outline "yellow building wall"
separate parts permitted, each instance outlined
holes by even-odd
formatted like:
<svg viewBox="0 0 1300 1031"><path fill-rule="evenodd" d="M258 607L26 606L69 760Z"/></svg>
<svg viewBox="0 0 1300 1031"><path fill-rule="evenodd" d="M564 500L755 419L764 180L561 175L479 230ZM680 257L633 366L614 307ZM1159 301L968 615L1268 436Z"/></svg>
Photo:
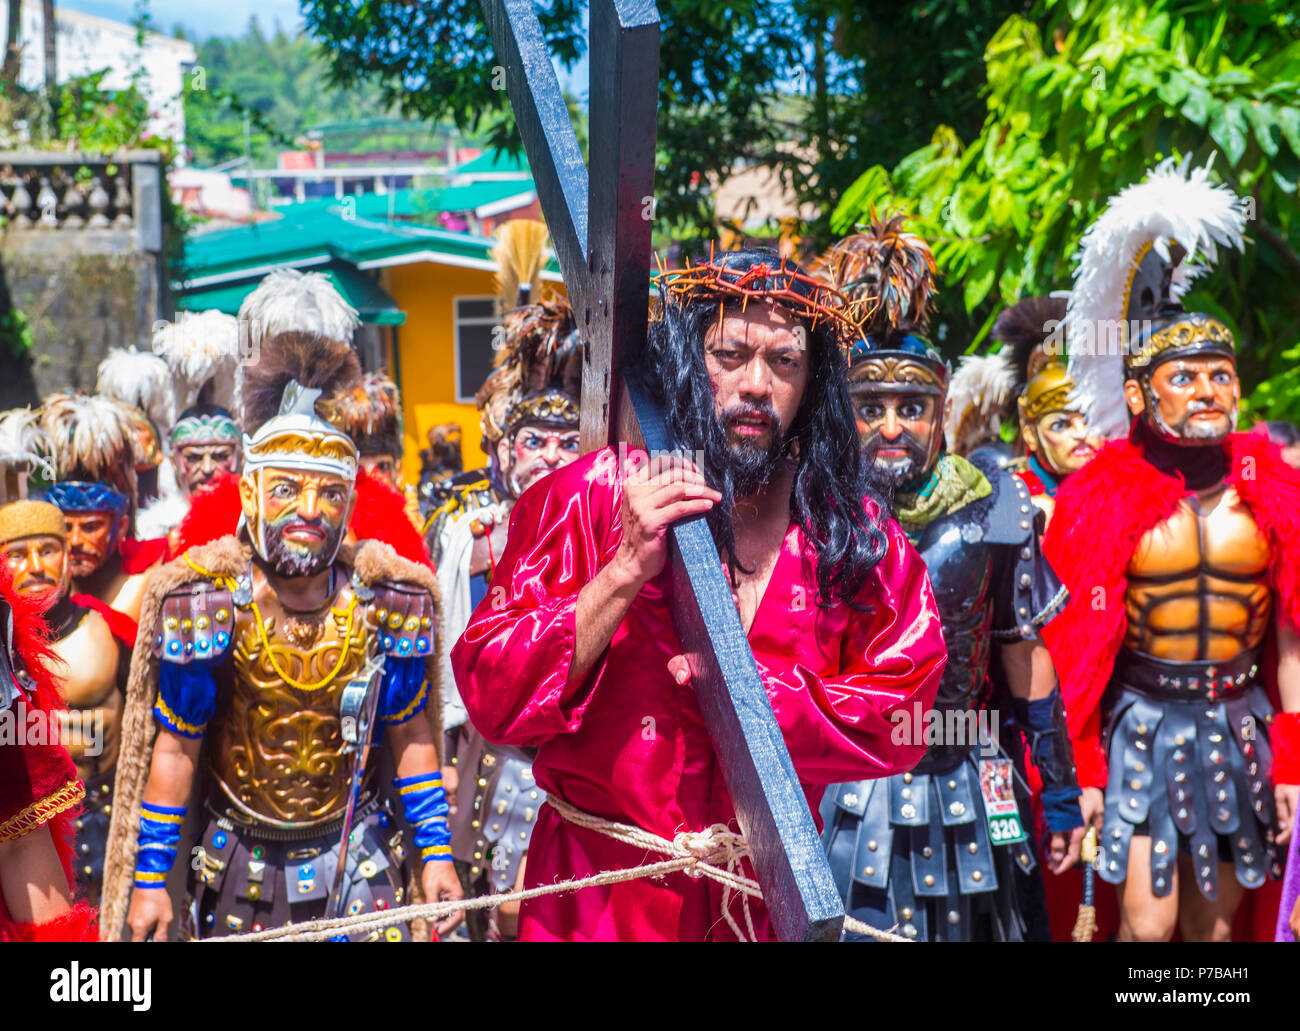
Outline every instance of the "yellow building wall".
<svg viewBox="0 0 1300 1031"><path fill-rule="evenodd" d="M465 470L484 467L488 458L479 445L481 436L478 413L473 403L463 404L456 401L455 350L455 298L494 296L494 272L425 262L382 269L380 283L407 315L406 322L396 329L396 363L390 362L390 370L395 368L403 404L405 430L404 481L413 484L419 481L420 467L419 450L428 446L426 434L432 426L457 421L462 428L462 456Z"/></svg>

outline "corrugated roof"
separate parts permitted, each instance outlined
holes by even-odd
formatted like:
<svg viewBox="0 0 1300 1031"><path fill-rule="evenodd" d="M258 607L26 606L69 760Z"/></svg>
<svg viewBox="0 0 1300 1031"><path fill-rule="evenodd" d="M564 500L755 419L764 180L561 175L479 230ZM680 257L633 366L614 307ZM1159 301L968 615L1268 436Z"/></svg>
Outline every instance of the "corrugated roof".
<svg viewBox="0 0 1300 1031"><path fill-rule="evenodd" d="M503 150L489 150L472 160L454 169L452 174L456 176L480 174L503 174L518 173L527 174L530 170L523 155L513 156Z"/></svg>
<svg viewBox="0 0 1300 1031"><path fill-rule="evenodd" d="M282 266L308 268L339 259L362 268L392 263L392 259L427 252L440 256L449 263L482 267L491 261L489 253L493 240L404 222L381 222L350 213L340 205L296 204L279 209L280 218L244 226L193 235L187 240L185 254L186 287L200 288L257 274Z"/></svg>
<svg viewBox="0 0 1300 1031"><path fill-rule="evenodd" d="M366 274L343 262L334 262L317 270L325 274L333 283L345 300L357 310L362 322L381 325L402 325L406 319L406 314L389 294ZM177 303L179 308L192 311L203 311L214 309L233 315L237 314L245 298L262 281L259 275L238 282L222 283L211 287L189 290L179 297Z"/></svg>

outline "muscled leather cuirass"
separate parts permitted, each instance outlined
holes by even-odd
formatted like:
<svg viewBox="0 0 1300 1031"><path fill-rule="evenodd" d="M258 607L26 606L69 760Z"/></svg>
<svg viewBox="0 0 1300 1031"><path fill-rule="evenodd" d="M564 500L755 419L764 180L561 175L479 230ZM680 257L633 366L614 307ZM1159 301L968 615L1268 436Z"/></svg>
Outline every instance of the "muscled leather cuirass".
<svg viewBox="0 0 1300 1031"><path fill-rule="evenodd" d="M1185 498L1172 516L1144 534L1128 566L1126 648L1168 661L1228 660L1260 644L1266 632L1273 598L1267 579L1271 552L1251 513L1233 489L1228 489L1215 506L1200 506L1194 497Z"/></svg>
<svg viewBox="0 0 1300 1031"><path fill-rule="evenodd" d="M223 690L229 708L213 722L208 752L210 771L239 814L276 827L303 827L327 822L345 812L352 769L351 755L343 752L339 698L347 684L365 668L376 635L369 624L369 607L358 603L345 581L329 608L315 615L287 614L268 591L256 598L265 631L265 640L251 608L236 610L231 661Z"/></svg>

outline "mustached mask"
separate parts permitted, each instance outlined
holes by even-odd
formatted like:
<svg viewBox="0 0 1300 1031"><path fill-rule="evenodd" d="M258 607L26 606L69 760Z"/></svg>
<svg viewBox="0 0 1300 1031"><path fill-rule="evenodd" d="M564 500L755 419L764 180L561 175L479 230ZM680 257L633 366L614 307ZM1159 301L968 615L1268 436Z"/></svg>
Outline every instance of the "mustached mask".
<svg viewBox="0 0 1300 1031"><path fill-rule="evenodd" d="M1229 188L1209 182L1210 165L1192 169L1188 158L1177 164L1171 157L1149 172L1144 180L1119 192L1083 237L1066 319L1069 377L1076 389L1073 399L1094 431L1110 439L1127 434L1131 420L1124 396L1124 382L1134 379L1141 388L1145 406L1139 417L1145 429L1168 443L1198 447L1206 443L1163 423L1152 382L1153 371L1170 360L1193 357L1235 358L1235 346L1230 328L1212 315L1188 312L1181 301L1193 280L1214 268L1220 246L1242 250L1248 208Z"/></svg>
<svg viewBox="0 0 1300 1031"><path fill-rule="evenodd" d="M271 470L337 477L346 484L348 495L345 514L337 534L327 534L328 552L316 555L311 569L296 568L282 570L289 575L301 575L332 564L341 541L353 500L353 490L358 468L358 453L352 439L316 414L316 403L322 391L291 381L285 388L278 415L264 422L253 435L244 437L243 495L246 500L245 512L240 524L259 557L275 566L285 565L268 532L265 485Z"/></svg>

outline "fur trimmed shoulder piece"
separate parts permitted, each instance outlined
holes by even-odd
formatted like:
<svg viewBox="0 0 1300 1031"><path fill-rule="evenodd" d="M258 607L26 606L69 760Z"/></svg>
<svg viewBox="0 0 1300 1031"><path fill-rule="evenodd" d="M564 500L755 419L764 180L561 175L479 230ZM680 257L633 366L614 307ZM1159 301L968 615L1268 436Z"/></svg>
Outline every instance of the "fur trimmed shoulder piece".
<svg viewBox="0 0 1300 1031"><path fill-rule="evenodd" d="M1100 703L1127 626L1126 567L1144 534L1172 515L1187 490L1181 478L1164 474L1146 461L1139 446L1122 439L1105 445L1094 459L1063 482L1057 494L1055 512L1044 540L1044 553L1072 596L1061 616L1043 629L1060 681L1082 785L1105 787L1106 765L1100 742ZM1300 629L1300 472L1285 464L1276 445L1258 435L1234 434L1227 439L1232 457L1228 481L1251 511L1273 552L1270 580L1283 612Z"/></svg>

